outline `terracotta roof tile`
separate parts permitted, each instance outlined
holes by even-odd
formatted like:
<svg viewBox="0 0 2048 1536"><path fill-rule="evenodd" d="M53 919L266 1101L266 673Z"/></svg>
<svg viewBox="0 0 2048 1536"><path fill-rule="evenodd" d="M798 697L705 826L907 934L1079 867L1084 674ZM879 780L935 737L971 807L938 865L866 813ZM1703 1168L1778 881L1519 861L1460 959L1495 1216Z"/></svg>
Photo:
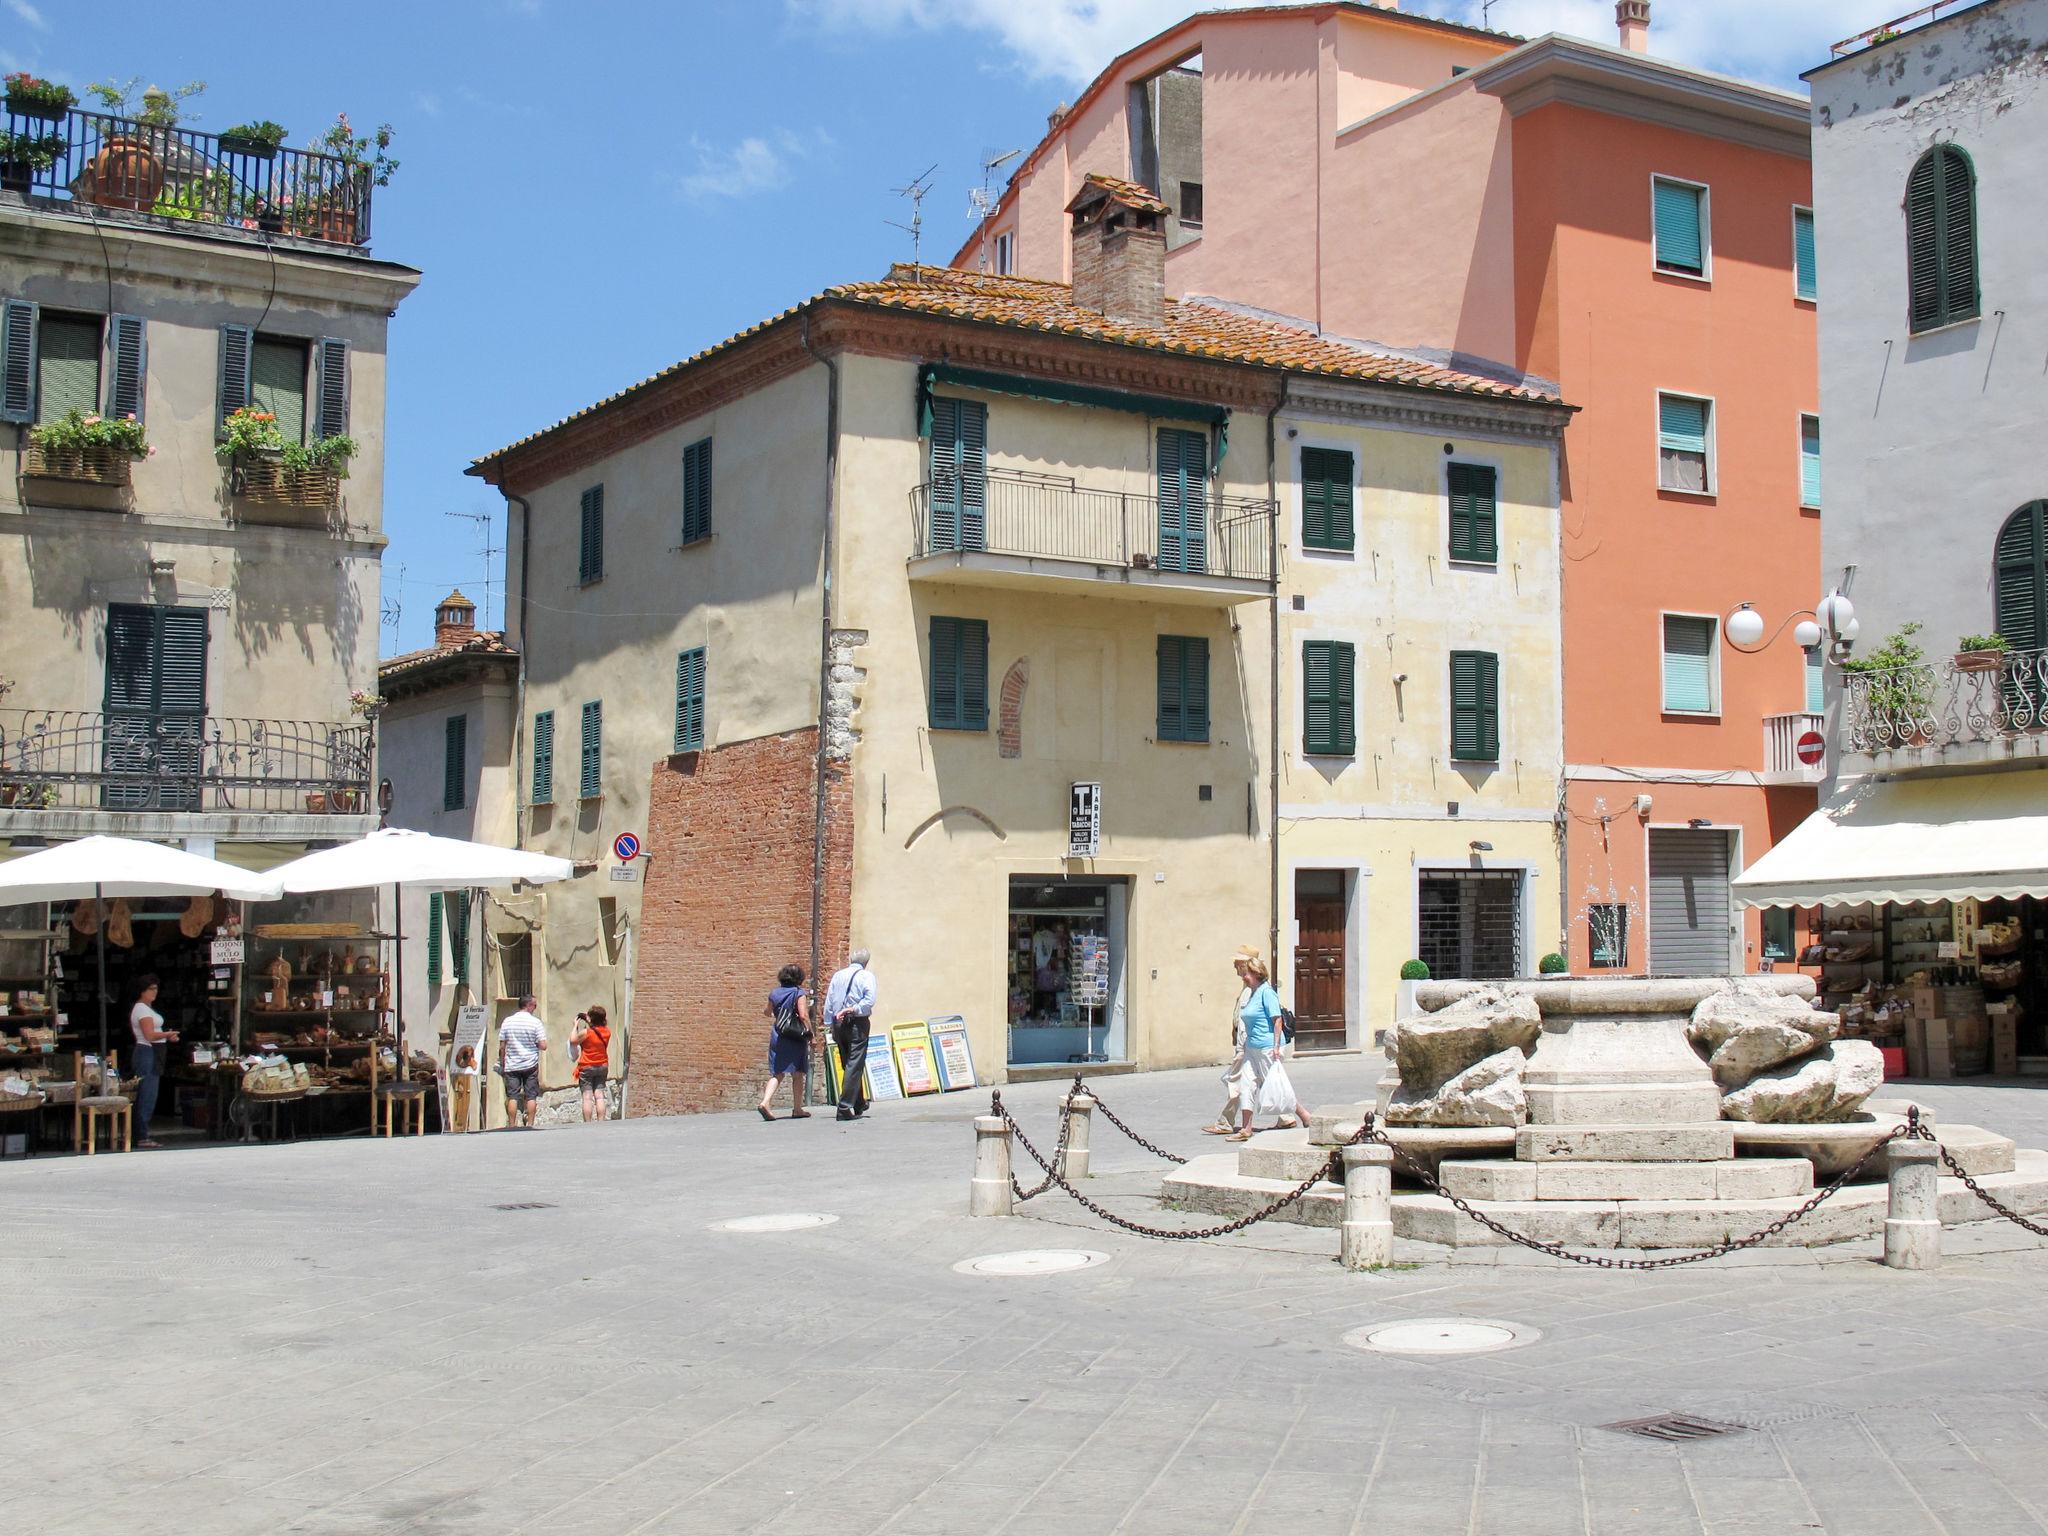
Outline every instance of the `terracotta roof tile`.
<svg viewBox="0 0 2048 1536"><path fill-rule="evenodd" d="M1084 177L1082 186L1065 208L1070 213L1088 197L1092 189L1098 188L1107 193L1111 200L1139 211L1164 216L1171 213L1171 207L1147 187L1098 172L1091 172Z"/></svg>
<svg viewBox="0 0 2048 1536"><path fill-rule="evenodd" d="M479 631L459 645L434 647L387 658L379 662L378 671L380 683L418 670L436 662L467 656L516 656L516 650L507 644L503 631Z"/></svg>

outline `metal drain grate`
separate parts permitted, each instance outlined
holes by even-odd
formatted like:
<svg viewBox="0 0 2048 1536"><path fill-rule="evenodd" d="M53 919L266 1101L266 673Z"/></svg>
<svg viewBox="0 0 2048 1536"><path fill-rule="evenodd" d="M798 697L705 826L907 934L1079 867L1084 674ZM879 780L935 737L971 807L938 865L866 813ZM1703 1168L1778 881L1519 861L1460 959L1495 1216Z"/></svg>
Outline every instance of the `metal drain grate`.
<svg viewBox="0 0 2048 1536"><path fill-rule="evenodd" d="M1600 1427L1612 1431L1669 1443L1684 1443L1729 1434L1746 1432L1747 1426L1724 1423L1681 1414L1667 1414L1642 1419L1612 1423Z"/></svg>
<svg viewBox="0 0 2048 1536"><path fill-rule="evenodd" d="M506 1203L494 1205L493 1209L500 1211L520 1211L550 1209L557 1208L553 1203L532 1201Z"/></svg>

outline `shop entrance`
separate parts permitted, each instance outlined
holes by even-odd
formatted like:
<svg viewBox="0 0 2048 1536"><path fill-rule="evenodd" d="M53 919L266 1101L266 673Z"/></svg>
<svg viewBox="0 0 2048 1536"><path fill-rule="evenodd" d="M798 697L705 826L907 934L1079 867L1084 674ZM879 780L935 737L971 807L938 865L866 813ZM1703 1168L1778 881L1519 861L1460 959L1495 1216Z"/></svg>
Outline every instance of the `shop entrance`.
<svg viewBox="0 0 2048 1536"><path fill-rule="evenodd" d="M1717 828L1693 829L1652 828L1648 848L1650 940L1649 973L1654 976L1711 976L1741 968L1731 963L1730 832Z"/></svg>
<svg viewBox="0 0 2048 1536"><path fill-rule="evenodd" d="M1294 912L1297 931L1292 994L1297 1020L1297 1050L1336 1050L1346 1046L1347 944L1346 876L1342 870L1300 870L1295 873Z"/></svg>
<svg viewBox="0 0 2048 1536"><path fill-rule="evenodd" d="M1521 936L1521 871L1461 870L1429 870L1418 876L1417 955L1428 967L1432 978L1501 979L1520 974Z"/></svg>
<svg viewBox="0 0 2048 1536"><path fill-rule="evenodd" d="M1056 1064L1093 1058L1117 1061L1126 1060L1125 967L1128 885L1122 880L1024 876L1010 879L1005 959L1010 1027L1008 1061L1013 1066Z"/></svg>

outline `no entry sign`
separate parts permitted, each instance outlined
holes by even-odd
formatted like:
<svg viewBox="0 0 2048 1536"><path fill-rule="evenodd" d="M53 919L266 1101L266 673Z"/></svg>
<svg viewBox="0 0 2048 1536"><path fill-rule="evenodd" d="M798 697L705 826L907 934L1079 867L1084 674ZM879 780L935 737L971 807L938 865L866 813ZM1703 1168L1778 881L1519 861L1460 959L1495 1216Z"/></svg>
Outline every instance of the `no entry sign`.
<svg viewBox="0 0 2048 1536"><path fill-rule="evenodd" d="M1820 763L1825 754L1825 739L1819 732L1807 731L1800 735L1795 744L1795 752L1800 762L1806 765L1814 765Z"/></svg>
<svg viewBox="0 0 2048 1536"><path fill-rule="evenodd" d="M630 862L640 854L640 842L636 835L629 832L622 832L615 838L613 849L616 857L621 861Z"/></svg>

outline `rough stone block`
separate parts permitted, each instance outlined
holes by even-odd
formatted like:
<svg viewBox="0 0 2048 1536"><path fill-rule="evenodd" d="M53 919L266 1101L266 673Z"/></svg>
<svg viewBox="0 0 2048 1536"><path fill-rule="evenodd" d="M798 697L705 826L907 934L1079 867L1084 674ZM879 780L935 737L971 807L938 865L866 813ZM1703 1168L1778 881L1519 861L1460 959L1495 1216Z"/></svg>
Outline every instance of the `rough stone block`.
<svg viewBox="0 0 2048 1536"><path fill-rule="evenodd" d="M1735 978L1723 989L1701 1000L1693 1011L1685 1033L1703 1055L1717 1057L1727 1043L1753 1032L1763 1031L1746 1053L1757 1057L1768 1056L1772 1038L1769 1026L1789 1029L1807 1037L1809 1043L1777 1058L1780 1062L1835 1038L1839 1032L1839 1016L1811 1008L1801 997L1764 984L1766 978ZM1775 1062L1759 1059L1751 1070L1763 1070ZM1745 1080L1735 1077L1723 1085Z"/></svg>
<svg viewBox="0 0 2048 1536"><path fill-rule="evenodd" d="M1528 1061L1520 1049L1511 1047L1489 1056L1457 1073L1430 1093L1416 1093L1405 1085L1394 1095L1385 1112L1389 1125L1516 1126L1526 1120L1526 1101L1523 1090L1523 1073Z"/></svg>
<svg viewBox="0 0 2048 1536"><path fill-rule="evenodd" d="M1761 1075L1723 1097L1723 1113L1728 1119L1785 1124L1828 1123L1845 1121L1856 1115L1884 1080L1880 1050L1865 1040L1836 1041L1817 1054Z"/></svg>
<svg viewBox="0 0 2048 1536"><path fill-rule="evenodd" d="M1678 1162L1713 1162L1735 1156L1735 1129L1724 1122L1689 1125L1617 1125L1586 1126L1530 1125L1516 1130L1515 1157L1522 1161Z"/></svg>
<svg viewBox="0 0 2048 1536"><path fill-rule="evenodd" d="M1819 1049L1823 1037L1785 1022L1772 1020L1744 1023L1736 1027L1712 1053L1709 1064L1717 1083L1725 1090L1740 1087L1762 1072Z"/></svg>
<svg viewBox="0 0 2048 1536"><path fill-rule="evenodd" d="M1524 1055L1535 1047L1542 1020L1535 1002L1526 996L1488 988L1473 993L1441 1011L1399 1021L1388 1037L1388 1053L1408 1094L1419 1097L1433 1092L1470 1068L1511 1049Z"/></svg>

